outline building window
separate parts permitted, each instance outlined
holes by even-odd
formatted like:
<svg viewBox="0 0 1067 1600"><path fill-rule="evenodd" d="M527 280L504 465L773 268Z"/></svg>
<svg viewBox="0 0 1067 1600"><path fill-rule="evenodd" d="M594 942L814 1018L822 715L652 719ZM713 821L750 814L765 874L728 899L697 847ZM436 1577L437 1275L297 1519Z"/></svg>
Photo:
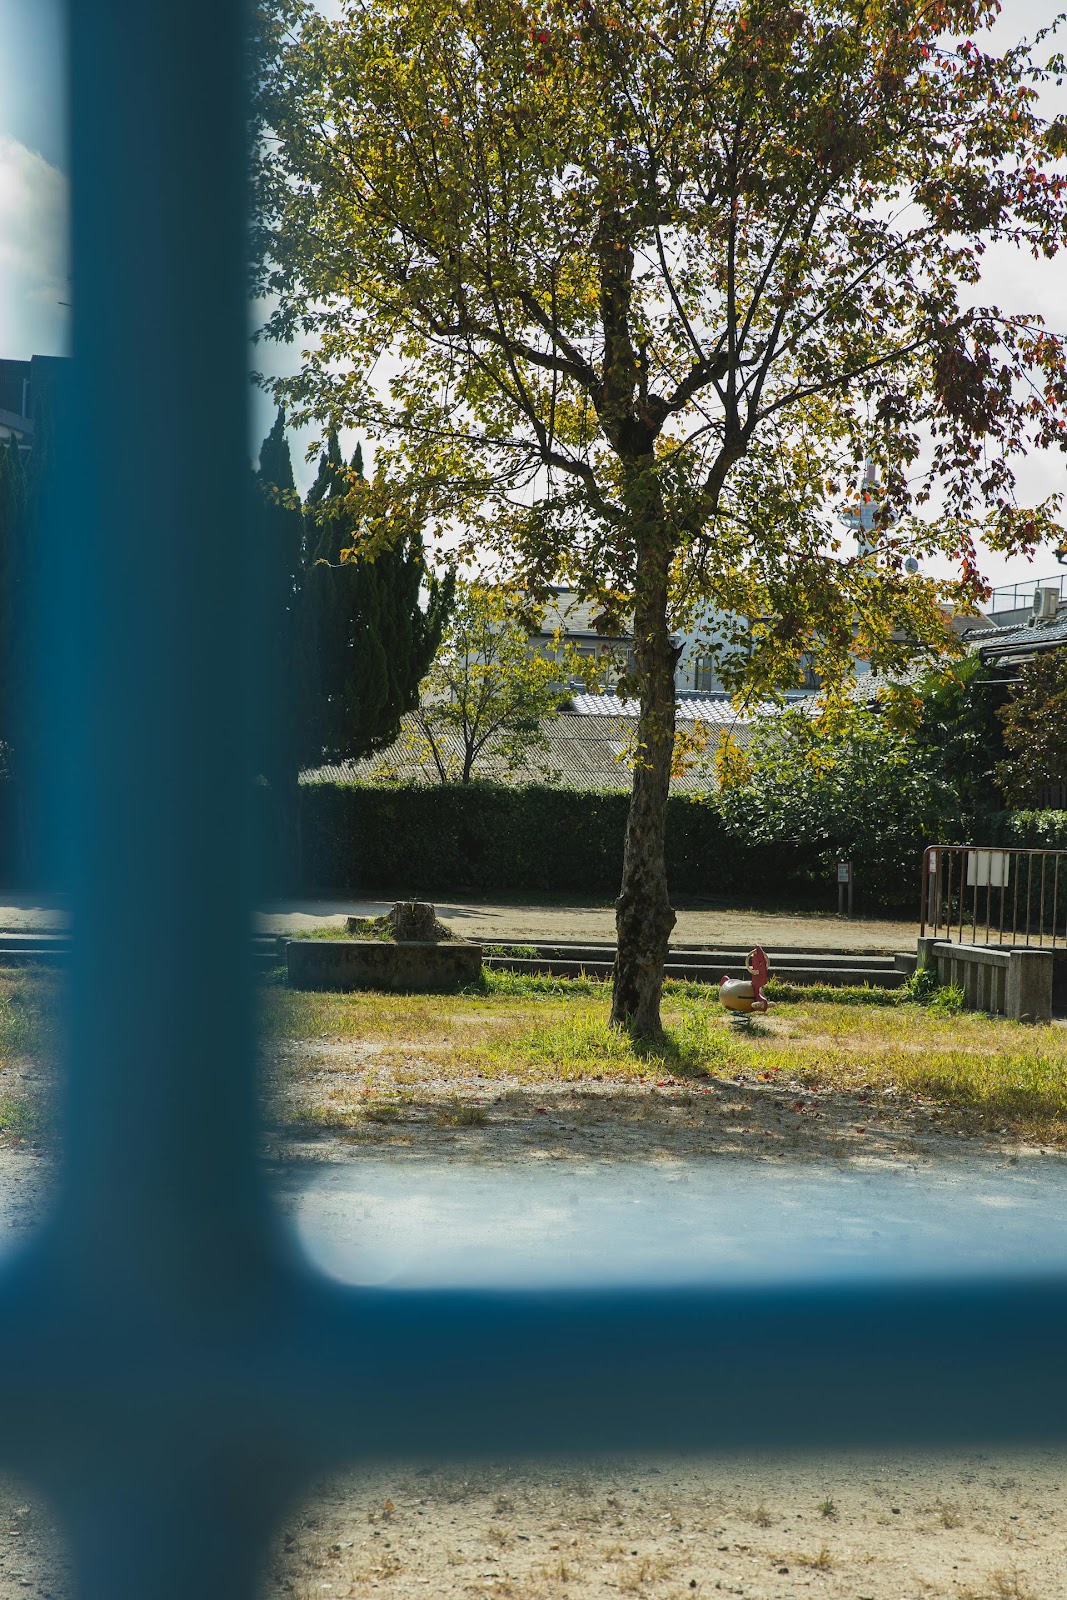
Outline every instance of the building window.
<svg viewBox="0 0 1067 1600"><path fill-rule="evenodd" d="M716 675L713 660L707 657L697 659L694 669L694 689L698 692L714 692L721 687Z"/></svg>

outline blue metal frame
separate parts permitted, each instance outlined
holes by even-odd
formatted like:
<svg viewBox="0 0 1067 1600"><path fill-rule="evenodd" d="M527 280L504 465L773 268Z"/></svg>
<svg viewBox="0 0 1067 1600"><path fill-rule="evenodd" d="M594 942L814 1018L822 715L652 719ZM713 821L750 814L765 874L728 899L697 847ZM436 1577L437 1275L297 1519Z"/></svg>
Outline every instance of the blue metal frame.
<svg viewBox="0 0 1067 1600"><path fill-rule="evenodd" d="M249 675L255 564L247 533L243 21L240 0L70 0L76 378L64 419L64 481L41 598L41 702L50 756L43 801L73 889L75 932L62 1187L54 1222L0 1279L0 1458L50 1491L71 1531L82 1595L230 1599L252 1592L262 1545L283 1504L313 1473L346 1460L575 1449L655 1449L1064 1436L1067 1285L1061 1280L993 1286L643 1293L349 1292L315 1279L295 1256L266 1194L257 1156L248 923L252 892L242 754L256 694Z"/></svg>

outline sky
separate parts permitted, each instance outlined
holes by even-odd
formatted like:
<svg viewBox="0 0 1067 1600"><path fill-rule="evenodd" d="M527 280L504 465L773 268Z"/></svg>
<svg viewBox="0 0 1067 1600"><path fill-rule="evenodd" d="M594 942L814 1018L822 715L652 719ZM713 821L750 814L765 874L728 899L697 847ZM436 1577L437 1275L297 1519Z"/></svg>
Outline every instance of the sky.
<svg viewBox="0 0 1067 1600"><path fill-rule="evenodd" d="M66 242L67 192L63 92L65 71L61 0L0 0L0 357L25 359L34 354L64 354L68 351L71 315ZM988 250L977 299L1010 309L1042 313L1051 328L1067 329L1067 257L1040 263L1006 246ZM1050 22L1060 8L1059 0L1006 0L994 41L1004 46ZM1067 489L1067 463L1061 453L1032 454L1018 471L1020 499L1033 503L1055 489ZM982 566L989 581L999 584L1043 577L1059 570L1050 551L1043 551L1031 562L988 554ZM290 371L297 353L260 347L250 355L250 366ZM253 408L253 454L270 425L273 410L265 396L257 395ZM314 469L303 465L304 435L293 451L298 478L306 485ZM335 13L338 0L321 0L321 9Z"/></svg>

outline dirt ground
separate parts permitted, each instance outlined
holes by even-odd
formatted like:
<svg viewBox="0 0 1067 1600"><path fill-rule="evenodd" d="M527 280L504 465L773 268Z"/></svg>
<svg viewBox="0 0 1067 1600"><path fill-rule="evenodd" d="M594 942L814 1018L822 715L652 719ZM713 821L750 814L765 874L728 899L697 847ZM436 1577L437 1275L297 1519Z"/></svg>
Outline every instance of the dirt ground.
<svg viewBox="0 0 1067 1600"><path fill-rule="evenodd" d="M1067 1455L1012 1455L973 1452L951 1458L870 1456L797 1461L672 1461L506 1464L471 1471L422 1465L325 1482L289 1520L271 1555L266 1595L325 1600L372 1595L405 1600L428 1592L480 1600L589 1600L614 1594L634 1600L679 1600L728 1594L775 1600L804 1595L840 1600L1057 1600L1067 1595L1067 1516L1063 1496Z"/></svg>
<svg viewBox="0 0 1067 1600"><path fill-rule="evenodd" d="M384 1099L376 1088L372 1048L325 1042L296 1046L302 1069L281 1093L288 1098L293 1122L272 1136L269 1152L274 1159L299 1159L303 1152L348 1159L354 1145L381 1152L410 1150L460 1161L524 1162L579 1158L587 1162L649 1161L686 1157L767 1161L775 1158L933 1163L965 1159L970 1149L996 1150L1013 1162L1046 1149L985 1128L980 1113L886 1090L856 1095L779 1078L772 1081L720 1078L701 1083L653 1073L644 1082L523 1083L506 1079L422 1078L406 1098ZM301 1138L301 1110L310 1094L314 1113L336 1106L333 1139ZM366 1049L365 1078L353 1054Z"/></svg>
<svg viewBox="0 0 1067 1600"><path fill-rule="evenodd" d="M672 944L748 950L757 941L773 953L788 950L823 950L882 953L914 949L919 925L909 919L840 918L830 912L791 912L716 906L680 898ZM466 937L489 942L520 942L524 940L614 941L615 915L611 901L481 903L473 901L436 903L441 920ZM256 920L260 931L274 934L305 932L315 927L344 926L344 917L378 915L389 908L391 901L296 901L268 906Z"/></svg>
<svg viewBox="0 0 1067 1600"><path fill-rule="evenodd" d="M1067 1454L970 1452L955 1456L861 1456L809 1459L501 1463L473 1468L409 1465L323 1481L287 1518L266 1560L260 1588L263 1600L412 1600L427 1593L464 1600L695 1600L727 1595L776 1600L1060 1600L1067 1596ZM51 1512L20 1485L0 1482L0 1600L65 1600L73 1588L59 1528Z"/></svg>
<svg viewBox="0 0 1067 1600"><path fill-rule="evenodd" d="M679 895L673 944L744 949L758 942L773 952L792 950L825 950L888 954L898 950L914 950L919 925L910 919L840 918L831 911L773 911L721 906ZM472 900L438 902L439 916L459 934L487 942L520 942L524 940L614 941L614 911L611 901L541 897L500 903ZM396 896L375 900L298 900L270 903L256 916L257 931L284 935L332 925L342 930L347 916L378 916L389 908ZM60 931L70 925L63 907L31 897L11 897L0 908L0 931Z"/></svg>

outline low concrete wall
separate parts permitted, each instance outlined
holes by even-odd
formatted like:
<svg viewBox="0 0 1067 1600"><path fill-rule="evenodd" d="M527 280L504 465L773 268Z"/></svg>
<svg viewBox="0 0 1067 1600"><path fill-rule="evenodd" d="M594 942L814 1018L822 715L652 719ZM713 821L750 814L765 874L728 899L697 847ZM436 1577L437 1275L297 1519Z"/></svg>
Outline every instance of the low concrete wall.
<svg viewBox="0 0 1067 1600"><path fill-rule="evenodd" d="M289 940L286 946L288 981L294 988L339 991L362 989L433 992L450 990L477 981L482 968L482 945L461 940L437 943L369 940Z"/></svg>
<svg viewBox="0 0 1067 1600"><path fill-rule="evenodd" d="M961 986L967 1007L1007 1016L1014 1021L1043 1022L1052 1018L1054 959L1052 950L1030 947L964 944L921 938L916 942L919 966L936 965L939 982Z"/></svg>

